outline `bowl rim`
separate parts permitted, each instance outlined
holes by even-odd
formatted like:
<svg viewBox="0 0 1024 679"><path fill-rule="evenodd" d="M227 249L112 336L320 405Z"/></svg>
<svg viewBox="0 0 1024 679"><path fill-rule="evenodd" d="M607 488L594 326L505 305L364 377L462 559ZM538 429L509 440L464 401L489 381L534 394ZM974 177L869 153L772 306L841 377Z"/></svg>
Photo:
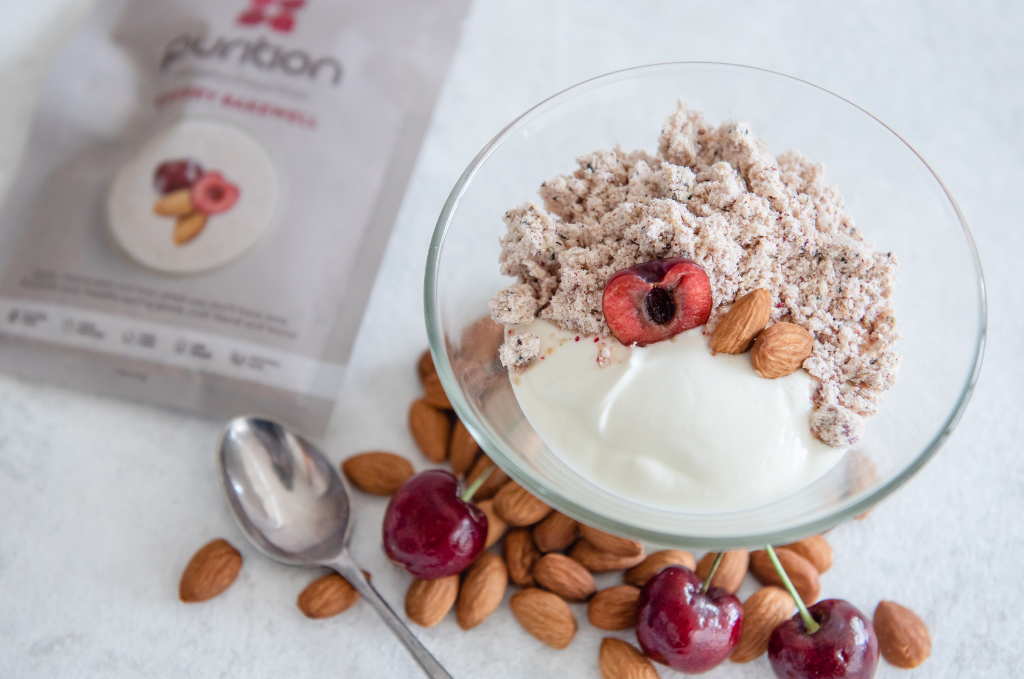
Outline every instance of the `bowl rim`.
<svg viewBox="0 0 1024 679"><path fill-rule="evenodd" d="M509 123L485 145L463 172L451 191L438 218L431 239L426 263L424 285L424 312L430 350L439 378L457 415L490 458L517 483L559 511L602 530L663 545L717 549L788 543L810 535L822 533L847 520L865 513L908 481L932 458L947 440L966 410L981 371L987 335L987 298L983 271L977 248L963 213L944 183L927 161L899 134L867 110L842 96L806 80L768 69L724 62L700 61L654 63L617 70L587 79L564 89L532 106ZM978 284L978 329L971 371L961 391L958 401L939 430L911 463L888 481L853 503L813 520L798 522L777 530L723 537L661 532L640 527L597 513L568 499L538 482L503 451L501 443L493 440L481 426L459 387L446 352L437 303L437 273L441 252L449 226L463 196L477 172L497 148L536 113L553 107L579 89L606 81L616 81L631 75L689 66L748 70L797 82L836 98L862 112L887 130L917 158L936 181L955 212L968 246Z"/></svg>

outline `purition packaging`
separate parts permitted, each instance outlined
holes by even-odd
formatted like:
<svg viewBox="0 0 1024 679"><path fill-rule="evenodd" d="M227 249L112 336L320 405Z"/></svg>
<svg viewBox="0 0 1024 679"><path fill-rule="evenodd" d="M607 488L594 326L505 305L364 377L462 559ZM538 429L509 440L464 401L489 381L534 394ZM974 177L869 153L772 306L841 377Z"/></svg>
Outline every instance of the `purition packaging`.
<svg viewBox="0 0 1024 679"><path fill-rule="evenodd" d="M376 270L456 40L468 0L178 0L174 2L102 0L57 60L44 83L24 159L0 216L0 367L13 373L221 416L257 410L315 435L326 427Z"/></svg>

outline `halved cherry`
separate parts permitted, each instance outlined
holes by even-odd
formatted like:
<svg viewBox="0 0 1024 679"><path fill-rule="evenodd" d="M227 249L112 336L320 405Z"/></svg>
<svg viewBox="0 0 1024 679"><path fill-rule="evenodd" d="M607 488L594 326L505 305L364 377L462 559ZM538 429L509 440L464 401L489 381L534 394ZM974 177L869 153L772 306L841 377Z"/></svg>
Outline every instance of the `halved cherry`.
<svg viewBox="0 0 1024 679"><path fill-rule="evenodd" d="M664 340L705 323L709 318L712 306L712 297L709 278L702 268L690 259L672 258L647 262L616 272L609 280L604 290L602 302L604 317L616 339L623 344L642 346Z"/></svg>

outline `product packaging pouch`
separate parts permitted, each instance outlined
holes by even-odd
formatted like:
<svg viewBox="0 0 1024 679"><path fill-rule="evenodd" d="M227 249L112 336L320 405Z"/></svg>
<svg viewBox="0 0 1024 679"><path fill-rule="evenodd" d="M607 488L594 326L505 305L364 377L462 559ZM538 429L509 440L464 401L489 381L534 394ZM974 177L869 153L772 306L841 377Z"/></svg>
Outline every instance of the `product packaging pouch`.
<svg viewBox="0 0 1024 679"><path fill-rule="evenodd" d="M0 214L0 367L9 372L218 416L255 412L276 417L314 436L325 430L369 292L439 87L454 48L467 0L126 0L102 0L56 61L44 82L24 158Z"/></svg>

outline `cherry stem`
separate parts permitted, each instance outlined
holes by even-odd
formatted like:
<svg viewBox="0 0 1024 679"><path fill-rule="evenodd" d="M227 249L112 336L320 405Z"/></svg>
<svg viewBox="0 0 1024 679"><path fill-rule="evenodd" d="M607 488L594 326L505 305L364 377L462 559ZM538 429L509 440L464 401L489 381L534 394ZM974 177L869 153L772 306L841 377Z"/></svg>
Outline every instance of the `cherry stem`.
<svg viewBox="0 0 1024 679"><path fill-rule="evenodd" d="M820 629L820 625L813 619L780 562L774 550L771 545L767 545L766 550L773 565L782 580L785 587L793 599L797 606L806 628L809 635L813 634Z"/></svg>
<svg viewBox="0 0 1024 679"><path fill-rule="evenodd" d="M462 501L467 502L471 501L473 496L486 481L487 479L497 466L492 463L477 478L462 494L460 497Z"/></svg>
<svg viewBox="0 0 1024 679"><path fill-rule="evenodd" d="M724 551L717 554L707 575L702 585L700 592L702 594L706 594L711 584L711 582L724 556L725 552Z"/></svg>

